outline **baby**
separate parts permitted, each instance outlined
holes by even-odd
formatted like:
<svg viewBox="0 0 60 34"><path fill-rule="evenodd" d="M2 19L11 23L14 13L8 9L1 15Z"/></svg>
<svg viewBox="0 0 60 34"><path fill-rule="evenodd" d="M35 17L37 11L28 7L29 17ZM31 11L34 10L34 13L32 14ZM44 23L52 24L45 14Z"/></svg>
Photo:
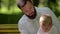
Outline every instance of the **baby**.
<svg viewBox="0 0 60 34"><path fill-rule="evenodd" d="M59 34L59 33L56 28L52 23L52 20L51 15L50 17L47 13L46 15L42 15L40 18L39 23L40 27L37 33L38 34Z"/></svg>

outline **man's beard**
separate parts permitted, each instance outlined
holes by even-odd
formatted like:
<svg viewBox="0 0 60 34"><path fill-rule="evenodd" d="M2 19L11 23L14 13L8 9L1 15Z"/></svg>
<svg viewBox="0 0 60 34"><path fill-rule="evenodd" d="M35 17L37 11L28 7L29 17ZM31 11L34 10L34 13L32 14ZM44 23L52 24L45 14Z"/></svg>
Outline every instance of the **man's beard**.
<svg viewBox="0 0 60 34"><path fill-rule="evenodd" d="M34 15L31 16L27 15L26 16L31 19L34 19L35 18L37 14L35 8L34 10Z"/></svg>

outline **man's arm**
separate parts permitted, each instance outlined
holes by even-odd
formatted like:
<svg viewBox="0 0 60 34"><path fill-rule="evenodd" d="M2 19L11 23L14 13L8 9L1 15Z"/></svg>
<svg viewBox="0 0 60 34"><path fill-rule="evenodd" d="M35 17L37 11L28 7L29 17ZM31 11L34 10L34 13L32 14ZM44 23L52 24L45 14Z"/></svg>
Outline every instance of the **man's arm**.
<svg viewBox="0 0 60 34"><path fill-rule="evenodd" d="M18 23L18 28L21 34L29 34L28 29L26 27L26 25L25 25L21 22Z"/></svg>
<svg viewBox="0 0 60 34"><path fill-rule="evenodd" d="M48 12L49 11L52 18L53 25L54 24L57 28L60 33L60 23L55 14L48 8Z"/></svg>

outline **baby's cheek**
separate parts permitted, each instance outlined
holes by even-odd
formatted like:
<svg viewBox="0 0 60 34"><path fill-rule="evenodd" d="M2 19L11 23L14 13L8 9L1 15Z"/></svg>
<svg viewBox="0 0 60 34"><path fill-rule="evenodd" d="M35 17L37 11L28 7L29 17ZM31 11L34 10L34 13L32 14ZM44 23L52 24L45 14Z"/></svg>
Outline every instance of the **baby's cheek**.
<svg viewBox="0 0 60 34"><path fill-rule="evenodd" d="M49 31L51 28L52 27L48 27Z"/></svg>
<svg viewBox="0 0 60 34"><path fill-rule="evenodd" d="M46 27L42 26L42 29L46 29Z"/></svg>

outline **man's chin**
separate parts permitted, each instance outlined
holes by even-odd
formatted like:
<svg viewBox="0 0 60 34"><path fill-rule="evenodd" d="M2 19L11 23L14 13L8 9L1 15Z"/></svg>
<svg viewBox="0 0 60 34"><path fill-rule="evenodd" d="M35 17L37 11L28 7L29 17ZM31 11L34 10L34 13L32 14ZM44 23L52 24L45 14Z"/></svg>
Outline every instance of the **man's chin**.
<svg viewBox="0 0 60 34"><path fill-rule="evenodd" d="M31 16L26 15L28 18L33 19L37 16L34 15L31 15Z"/></svg>
<svg viewBox="0 0 60 34"><path fill-rule="evenodd" d="M50 30L43 30L43 32L48 32Z"/></svg>

